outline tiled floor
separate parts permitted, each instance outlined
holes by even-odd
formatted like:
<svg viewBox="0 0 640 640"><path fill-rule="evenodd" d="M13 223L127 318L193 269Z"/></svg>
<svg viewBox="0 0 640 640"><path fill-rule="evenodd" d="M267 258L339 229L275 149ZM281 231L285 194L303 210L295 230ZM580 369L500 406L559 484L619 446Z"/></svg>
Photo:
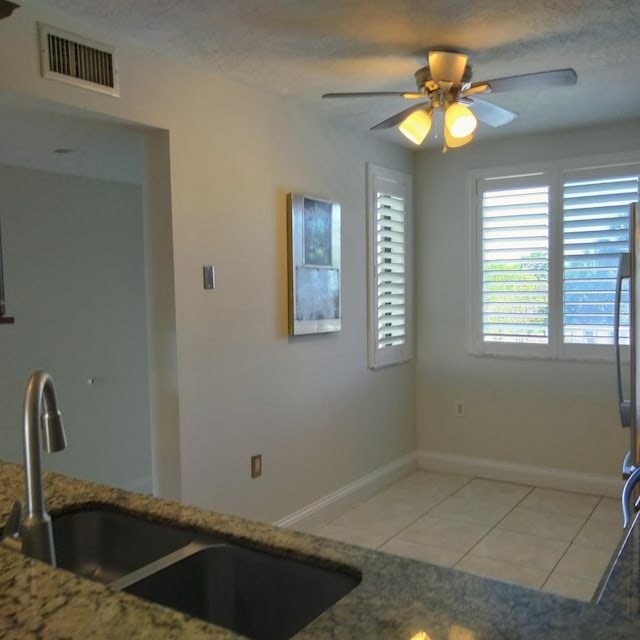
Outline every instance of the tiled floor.
<svg viewBox="0 0 640 640"><path fill-rule="evenodd" d="M417 471L370 499L357 505L313 532L318 535L499 579L583 600L590 600L622 534L621 512L618 500L430 471Z"/></svg>

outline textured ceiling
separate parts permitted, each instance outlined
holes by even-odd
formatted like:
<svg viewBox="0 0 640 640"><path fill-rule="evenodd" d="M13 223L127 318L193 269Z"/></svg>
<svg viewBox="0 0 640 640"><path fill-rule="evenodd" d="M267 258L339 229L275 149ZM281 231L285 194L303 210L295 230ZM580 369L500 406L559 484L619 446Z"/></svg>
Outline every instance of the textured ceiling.
<svg viewBox="0 0 640 640"><path fill-rule="evenodd" d="M498 130L482 124L477 136L511 135L640 117L640 85L637 74L640 61L640 0L171 0L25 0L23 5L51 7L105 33L112 33L264 90L280 94L309 105L332 120L363 131L409 105L399 98L321 100L321 93L335 91L414 90L413 72L425 64L425 51L441 44L469 51L476 80L571 66L578 72L578 86L537 92L528 91L497 94L489 99L520 114L518 119ZM402 138L396 131L370 133L400 142Z"/></svg>

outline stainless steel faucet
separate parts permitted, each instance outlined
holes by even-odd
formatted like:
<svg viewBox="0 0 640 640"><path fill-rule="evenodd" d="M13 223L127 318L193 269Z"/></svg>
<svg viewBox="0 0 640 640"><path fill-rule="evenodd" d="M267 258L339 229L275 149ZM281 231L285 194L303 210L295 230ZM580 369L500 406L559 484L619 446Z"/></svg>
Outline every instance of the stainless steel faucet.
<svg viewBox="0 0 640 640"><path fill-rule="evenodd" d="M26 512L23 517L21 503L16 502L6 525L3 542L34 558L56 565L51 519L44 506L40 449L41 440L39 426L41 425L43 438L42 446L49 453L63 450L66 446L66 440L61 414L58 408L54 384L50 375L43 371L37 371L30 376L25 390L23 431L24 435L24 460L26 495Z"/></svg>
<svg viewBox="0 0 640 640"><path fill-rule="evenodd" d="M631 521L633 513L636 507L640 506L640 499L638 499L635 490L636 490L636 486L640 481L640 467L635 467L628 479L627 479L623 488L622 495L623 529L626 529L629 525ZM633 501L635 503L632 508Z"/></svg>

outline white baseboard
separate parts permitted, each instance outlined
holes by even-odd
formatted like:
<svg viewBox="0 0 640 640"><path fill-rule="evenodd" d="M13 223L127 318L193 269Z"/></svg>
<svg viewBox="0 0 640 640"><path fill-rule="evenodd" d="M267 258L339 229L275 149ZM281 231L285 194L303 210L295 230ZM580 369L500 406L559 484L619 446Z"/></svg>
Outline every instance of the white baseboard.
<svg viewBox="0 0 640 640"><path fill-rule="evenodd" d="M274 523L275 526L286 527L308 532L339 515L347 508L360 501L364 500L390 485L397 480L418 468L418 454L414 452L402 457L333 492Z"/></svg>
<svg viewBox="0 0 640 640"><path fill-rule="evenodd" d="M619 498L623 484L621 477L608 476L480 458L423 450L408 454L321 498L274 523L275 526L286 527L308 532L339 515L351 506L370 497L417 468L468 475L547 488Z"/></svg>
<svg viewBox="0 0 640 640"><path fill-rule="evenodd" d="M422 450L418 452L418 464L421 469L430 469L435 471L452 472L491 479L554 489L619 498L623 487L622 477L607 476L553 468L535 466L489 459L469 457L456 454Z"/></svg>

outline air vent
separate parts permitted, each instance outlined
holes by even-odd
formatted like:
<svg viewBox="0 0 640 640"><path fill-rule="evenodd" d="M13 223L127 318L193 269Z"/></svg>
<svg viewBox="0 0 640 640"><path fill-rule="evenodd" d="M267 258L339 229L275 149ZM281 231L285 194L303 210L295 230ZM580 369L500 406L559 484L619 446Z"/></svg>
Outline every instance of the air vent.
<svg viewBox="0 0 640 640"><path fill-rule="evenodd" d="M115 48L105 44L89 40L44 24L39 24L41 63L42 76L115 96L119 96L118 74L115 56Z"/></svg>

